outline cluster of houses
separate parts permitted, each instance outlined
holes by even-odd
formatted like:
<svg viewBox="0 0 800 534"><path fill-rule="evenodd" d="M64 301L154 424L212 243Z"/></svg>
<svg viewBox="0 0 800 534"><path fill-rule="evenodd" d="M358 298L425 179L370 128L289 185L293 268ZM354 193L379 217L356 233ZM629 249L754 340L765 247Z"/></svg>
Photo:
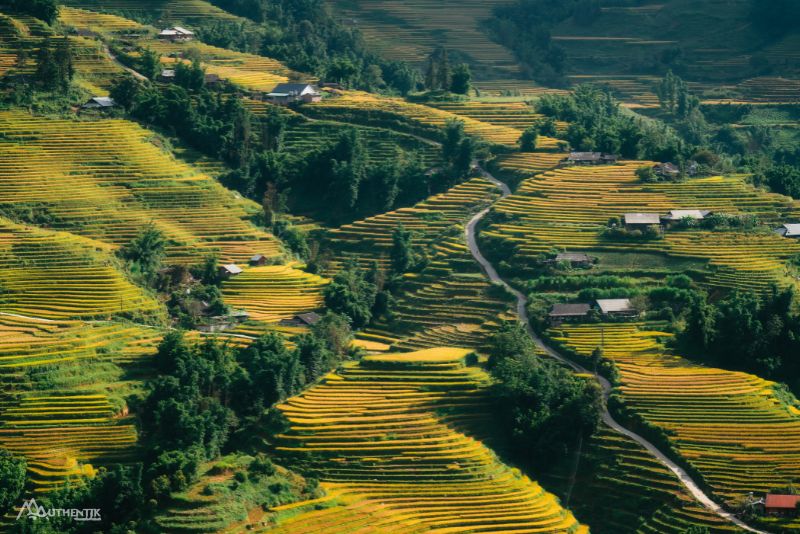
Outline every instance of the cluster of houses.
<svg viewBox="0 0 800 534"><path fill-rule="evenodd" d="M639 317L641 312L634 307L629 299L625 298L618 299L597 299L594 304L580 303L554 304L548 315L548 320L552 326L556 326L566 322L577 322L589 318L593 311L597 312L607 318L630 319Z"/></svg>

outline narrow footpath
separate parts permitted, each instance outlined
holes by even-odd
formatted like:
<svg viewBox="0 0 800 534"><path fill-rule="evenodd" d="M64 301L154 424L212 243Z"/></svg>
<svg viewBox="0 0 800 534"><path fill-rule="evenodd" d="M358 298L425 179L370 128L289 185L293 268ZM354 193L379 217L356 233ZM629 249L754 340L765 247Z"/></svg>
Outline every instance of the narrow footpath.
<svg viewBox="0 0 800 534"><path fill-rule="evenodd" d="M606 402L613 388L608 380L597 373L592 372L548 346L531 328L527 311L527 297L500 277L493 265L483 256L477 244L476 227L483 218L490 210L492 205L475 214L465 227L465 235L470 252L491 282L499 283L516 297L516 312L519 320L540 350L549 356L567 365L579 373L593 375L602 388ZM632 439L641 445L654 457L676 475L685 488L707 509L744 530L752 533L767 534L768 532L751 527L723 508L709 497L683 468L678 465L645 438L619 424L612 416L604 402L602 419L605 424L615 431ZM501 199L511 195L509 186L481 168L482 175L501 189Z"/></svg>

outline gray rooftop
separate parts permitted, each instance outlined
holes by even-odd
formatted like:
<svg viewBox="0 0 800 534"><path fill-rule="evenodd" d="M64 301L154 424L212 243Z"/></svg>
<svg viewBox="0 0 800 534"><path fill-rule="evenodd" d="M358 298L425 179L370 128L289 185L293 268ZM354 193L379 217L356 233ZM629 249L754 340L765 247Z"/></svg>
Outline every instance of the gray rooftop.
<svg viewBox="0 0 800 534"><path fill-rule="evenodd" d="M597 304L603 314L606 314L616 312L631 312L635 311L631 304L630 299L598 299Z"/></svg>

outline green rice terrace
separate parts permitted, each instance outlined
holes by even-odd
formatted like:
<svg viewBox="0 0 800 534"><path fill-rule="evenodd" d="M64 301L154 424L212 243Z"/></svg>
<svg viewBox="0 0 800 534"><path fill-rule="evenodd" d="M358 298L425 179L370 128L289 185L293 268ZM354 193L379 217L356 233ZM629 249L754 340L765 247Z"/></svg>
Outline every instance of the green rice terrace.
<svg viewBox="0 0 800 534"><path fill-rule="evenodd" d="M800 8L789 0L613 0L373 1L361 0L0 0L0 532L321 533L783 534L800 531L800 230Z"/></svg>

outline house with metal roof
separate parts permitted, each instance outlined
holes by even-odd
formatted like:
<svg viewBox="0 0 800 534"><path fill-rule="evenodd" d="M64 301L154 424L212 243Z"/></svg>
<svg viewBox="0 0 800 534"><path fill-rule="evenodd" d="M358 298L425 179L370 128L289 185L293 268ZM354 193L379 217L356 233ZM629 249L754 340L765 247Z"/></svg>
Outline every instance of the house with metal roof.
<svg viewBox="0 0 800 534"><path fill-rule="evenodd" d="M598 307L603 315L611 317L635 317L639 315L639 312L633 306L630 299L624 298L619 299L598 299L596 302Z"/></svg>
<svg viewBox="0 0 800 534"><path fill-rule="evenodd" d="M775 232L784 237L793 238L800 238L800 223L788 223L781 226Z"/></svg>

